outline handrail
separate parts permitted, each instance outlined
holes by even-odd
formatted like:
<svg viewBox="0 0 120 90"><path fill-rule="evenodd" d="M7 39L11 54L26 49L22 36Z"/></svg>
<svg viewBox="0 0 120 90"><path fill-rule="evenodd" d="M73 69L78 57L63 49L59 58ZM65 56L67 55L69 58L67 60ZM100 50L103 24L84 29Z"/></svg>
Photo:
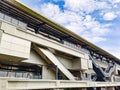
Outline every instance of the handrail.
<svg viewBox="0 0 120 90"><path fill-rule="evenodd" d="M104 80L105 78L111 77L111 75L114 71L115 70L116 64L113 65L113 66L108 66L108 68L107 67L105 71L103 71L103 69L98 65L95 62L91 55L89 55L91 60L91 59L94 67L97 68L101 73L102 74L102 77ZM97 71L94 71L97 72ZM103 76L105 76L103 77ZM104 77L106 77L104 78Z"/></svg>
<svg viewBox="0 0 120 90"><path fill-rule="evenodd" d="M63 39L63 44L77 50L80 51L87 53L89 53L89 51L83 48L79 45L79 46L76 44L71 43L67 41L64 41Z"/></svg>
<svg viewBox="0 0 120 90"><path fill-rule="evenodd" d="M27 24L23 22L12 17L8 15L4 14L1 12L0 13L0 19L1 21L5 21L14 25L21 27L21 28L26 29L27 25Z"/></svg>

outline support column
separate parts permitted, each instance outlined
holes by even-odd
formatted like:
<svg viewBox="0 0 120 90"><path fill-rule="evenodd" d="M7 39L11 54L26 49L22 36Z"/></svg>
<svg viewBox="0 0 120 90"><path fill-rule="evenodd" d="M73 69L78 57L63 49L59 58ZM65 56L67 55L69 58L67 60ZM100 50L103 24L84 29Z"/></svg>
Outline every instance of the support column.
<svg viewBox="0 0 120 90"><path fill-rule="evenodd" d="M0 80L0 90L7 90L7 80Z"/></svg>
<svg viewBox="0 0 120 90"><path fill-rule="evenodd" d="M107 90L107 88L105 87L101 87L101 90Z"/></svg>
<svg viewBox="0 0 120 90"><path fill-rule="evenodd" d="M87 88L83 88L80 90L87 90Z"/></svg>
<svg viewBox="0 0 120 90"><path fill-rule="evenodd" d="M77 90L87 90L87 88L80 88L78 89L74 89Z"/></svg>
<svg viewBox="0 0 120 90"><path fill-rule="evenodd" d="M115 88L113 87L107 87L107 90L115 90Z"/></svg>
<svg viewBox="0 0 120 90"><path fill-rule="evenodd" d="M56 80L58 80L58 74L59 70L58 72L58 68L59 67L55 66L56 72Z"/></svg>

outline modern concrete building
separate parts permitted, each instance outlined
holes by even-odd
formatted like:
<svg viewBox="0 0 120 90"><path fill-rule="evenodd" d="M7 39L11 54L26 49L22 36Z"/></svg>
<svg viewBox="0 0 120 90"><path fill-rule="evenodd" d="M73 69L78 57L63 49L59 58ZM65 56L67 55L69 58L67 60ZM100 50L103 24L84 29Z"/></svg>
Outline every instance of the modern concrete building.
<svg viewBox="0 0 120 90"><path fill-rule="evenodd" d="M50 90L60 90L58 89L65 90L120 90L120 60L109 53L89 42L74 33L59 25L53 22L18 2L14 0L0 0L0 90L38 90L40 89L45 90L49 89Z"/></svg>

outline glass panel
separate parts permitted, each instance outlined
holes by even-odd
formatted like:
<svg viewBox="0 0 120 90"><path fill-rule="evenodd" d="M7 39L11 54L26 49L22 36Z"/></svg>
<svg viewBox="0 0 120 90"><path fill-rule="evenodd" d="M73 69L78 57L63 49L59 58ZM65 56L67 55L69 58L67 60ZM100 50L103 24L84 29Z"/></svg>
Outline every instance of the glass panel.
<svg viewBox="0 0 120 90"><path fill-rule="evenodd" d="M11 71L8 71L7 73L7 77L11 77Z"/></svg>
<svg viewBox="0 0 120 90"><path fill-rule="evenodd" d="M23 73L23 78L28 78L28 73L23 72L25 73Z"/></svg>
<svg viewBox="0 0 120 90"><path fill-rule="evenodd" d="M22 78L23 74L24 73L18 72L16 72L16 77Z"/></svg>
<svg viewBox="0 0 120 90"><path fill-rule="evenodd" d="M41 75L35 75L34 74L33 79L41 79Z"/></svg>
<svg viewBox="0 0 120 90"><path fill-rule="evenodd" d="M27 24L20 21L19 20L19 24L18 25L23 28L26 28Z"/></svg>
<svg viewBox="0 0 120 90"><path fill-rule="evenodd" d="M0 19L2 19L3 21L4 15L4 14L0 12Z"/></svg>
<svg viewBox="0 0 120 90"><path fill-rule="evenodd" d="M7 15L6 14L4 19L9 22L11 22L11 17Z"/></svg>
<svg viewBox="0 0 120 90"><path fill-rule="evenodd" d="M10 78L11 77L15 77L15 72L11 72Z"/></svg>
<svg viewBox="0 0 120 90"><path fill-rule="evenodd" d="M6 71L0 71L0 77L6 77L7 73Z"/></svg>
<svg viewBox="0 0 120 90"><path fill-rule="evenodd" d="M12 23L18 25L18 20L13 18L12 19Z"/></svg>

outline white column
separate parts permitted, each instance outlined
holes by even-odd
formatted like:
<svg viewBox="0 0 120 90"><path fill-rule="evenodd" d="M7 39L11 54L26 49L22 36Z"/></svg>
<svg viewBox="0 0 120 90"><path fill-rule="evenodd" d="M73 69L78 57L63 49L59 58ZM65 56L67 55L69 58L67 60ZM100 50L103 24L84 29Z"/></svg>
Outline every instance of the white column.
<svg viewBox="0 0 120 90"><path fill-rule="evenodd" d="M87 88L83 88L80 90L87 90Z"/></svg>
<svg viewBox="0 0 120 90"><path fill-rule="evenodd" d="M107 90L115 90L115 88L113 87L107 87Z"/></svg>
<svg viewBox="0 0 120 90"><path fill-rule="evenodd" d="M7 87L7 80L0 80L0 90L8 90L6 89Z"/></svg>
<svg viewBox="0 0 120 90"><path fill-rule="evenodd" d="M101 87L101 90L107 90L107 88L105 87Z"/></svg>

